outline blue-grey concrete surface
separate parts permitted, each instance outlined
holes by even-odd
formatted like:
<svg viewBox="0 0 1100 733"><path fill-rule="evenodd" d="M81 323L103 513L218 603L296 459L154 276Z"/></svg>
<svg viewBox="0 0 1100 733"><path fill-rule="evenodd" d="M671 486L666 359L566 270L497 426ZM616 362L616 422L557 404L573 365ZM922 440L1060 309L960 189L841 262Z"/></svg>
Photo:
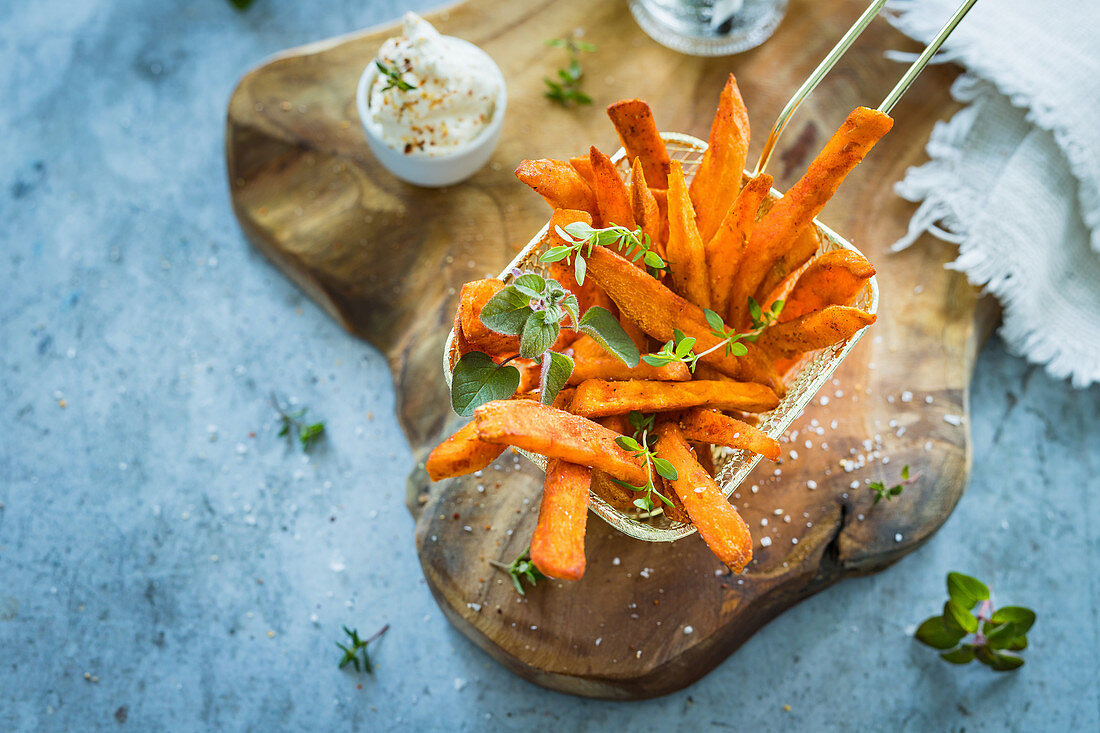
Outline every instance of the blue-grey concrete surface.
<svg viewBox="0 0 1100 733"><path fill-rule="evenodd" d="M929 544L882 575L845 582L784 614L692 689L644 703L606 703L552 694L514 677L451 629L421 579L403 493L411 456L394 419L391 380L380 354L343 332L246 244L228 207L222 140L225 105L238 76L271 52L392 19L399 8L366 0L260 0L242 15L222 0L62 2L0 2L0 424L0 730L537 730L666 729L1096 730L1100 727L1097 510L1100 466L1100 388L1076 392L990 343L978 363L973 402L974 479L953 517ZM1029 605L1039 612L1024 670L1009 676L947 665L908 638L913 626L943 603L943 575L953 568L987 578L1001 601ZM278 439L268 396L272 391L328 420L328 438L308 457ZM376 651L374 677L336 669L342 623L368 633L387 622L393 626Z"/></svg>

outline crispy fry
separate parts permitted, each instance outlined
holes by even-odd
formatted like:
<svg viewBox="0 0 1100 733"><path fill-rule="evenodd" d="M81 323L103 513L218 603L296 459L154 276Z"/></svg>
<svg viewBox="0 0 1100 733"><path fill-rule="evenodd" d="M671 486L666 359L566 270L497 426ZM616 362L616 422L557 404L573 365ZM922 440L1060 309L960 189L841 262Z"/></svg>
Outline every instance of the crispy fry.
<svg viewBox="0 0 1100 733"><path fill-rule="evenodd" d="M658 206L658 217L661 224L659 238L654 241L654 249L663 259L666 254L666 247L669 233L668 220L668 204L667 189L662 189L650 188L651 193L653 194Z"/></svg>
<svg viewBox="0 0 1100 733"><path fill-rule="evenodd" d="M820 248L820 239L814 226L807 226L797 237L793 246L782 255L765 277L757 291L755 298L761 305L769 304L772 296L788 277L809 261Z"/></svg>
<svg viewBox="0 0 1100 733"><path fill-rule="evenodd" d="M732 73L720 96L719 103L708 138L708 146L691 186L691 199L697 215L699 232L705 242L711 239L740 191L750 132L748 113Z"/></svg>
<svg viewBox="0 0 1100 733"><path fill-rule="evenodd" d="M695 216L680 162L672 161L669 179L668 202L669 224L669 237L666 247L667 258L671 271L672 281L677 291L689 301L703 308L710 308L710 290L707 277L704 244L696 225Z"/></svg>
<svg viewBox="0 0 1100 733"><path fill-rule="evenodd" d="M781 451L779 443L754 426L721 413L706 408L694 408L680 413L679 424L684 436L688 440L746 450L762 455L772 460L779 458Z"/></svg>
<svg viewBox="0 0 1100 733"><path fill-rule="evenodd" d="M471 350L477 350L492 356L510 356L519 352L519 337L500 334L493 331L483 324L480 319L480 312L484 305L505 286L503 282L493 278L470 281L463 286L460 295L459 314L463 335Z"/></svg>
<svg viewBox="0 0 1100 733"><path fill-rule="evenodd" d="M746 183L727 212L714 235L706 242L705 253L712 309L723 316L728 312L730 292L733 288L733 280L740 266L760 206L772 187L773 179L769 174L761 174Z"/></svg>
<svg viewBox="0 0 1100 733"><path fill-rule="evenodd" d="M591 188L570 164L563 161L551 159L523 160L514 172L519 180L533 189L554 209L575 209L593 212L597 211L596 199Z"/></svg>
<svg viewBox="0 0 1100 733"><path fill-rule="evenodd" d="M528 400L499 400L487 403L475 410L474 419L478 437L485 442L510 445L552 458L559 458L568 462L601 469L612 476L636 485L647 482L647 474L642 464L629 452L615 444L617 434L588 419Z"/></svg>
<svg viewBox="0 0 1100 733"><path fill-rule="evenodd" d="M849 305L876 271L872 264L858 253L850 250L841 249L824 253L815 259L799 277L787 298L780 316L780 322L792 320L809 312L822 309L830 305Z"/></svg>
<svg viewBox="0 0 1100 733"><path fill-rule="evenodd" d="M620 101L609 106L607 112L617 132L630 160L637 158L641 159L647 181L655 188L668 188L667 177L669 170L669 157L663 140L658 130L649 105L644 100L632 99Z"/></svg>
<svg viewBox="0 0 1100 733"><path fill-rule="evenodd" d="M678 477L670 483L705 543L719 559L735 572L741 572L752 558L752 538L748 527L737 511L722 494L712 478L693 457L682 432L675 422L667 421L657 426L657 453L675 466Z"/></svg>
<svg viewBox="0 0 1100 733"><path fill-rule="evenodd" d="M630 189L631 206L636 225L642 229L644 233L650 236L652 242L658 241L661 235L664 222L661 218L656 198L647 184L640 158L635 158L632 167Z"/></svg>
<svg viewBox="0 0 1100 733"><path fill-rule="evenodd" d="M582 334L571 345L573 361L578 362L589 359L596 359L615 358L590 336Z"/></svg>
<svg viewBox="0 0 1100 733"><path fill-rule="evenodd" d="M595 196L600 218L604 226L617 225L633 230L636 226L631 207L629 194L623 181L615 167L607 156L593 146L590 150L590 158L595 180Z"/></svg>
<svg viewBox="0 0 1100 733"><path fill-rule="evenodd" d="M544 486L537 523L530 545L530 557L535 566L546 576L559 579L576 580L583 576L585 568L584 544L588 497L591 484L592 469L556 459L548 459Z"/></svg>
<svg viewBox="0 0 1100 733"><path fill-rule="evenodd" d="M696 352L701 353L720 341L713 335L707 323L702 309L677 295L658 281L632 265L622 257L605 247L596 247L587 259L588 276L597 282L619 307L620 312L653 338L663 342L673 338L673 329L678 328L689 336L697 338ZM740 372L738 358L726 355L723 348L703 357L702 362L716 367L729 376L736 377Z"/></svg>
<svg viewBox="0 0 1100 733"><path fill-rule="evenodd" d="M783 323L776 324L765 329L757 340L757 345L769 353L783 357L790 357L847 340L862 328L875 322L877 316L851 306L829 306Z"/></svg>
<svg viewBox="0 0 1100 733"><path fill-rule="evenodd" d="M462 319L461 300L458 308L456 307L455 315L453 325L453 329L455 337L455 346L458 353L459 357L475 349L466 338L462 328Z"/></svg>
<svg viewBox="0 0 1100 733"><path fill-rule="evenodd" d="M429 455L426 462L426 469L432 481L468 474L486 467L502 453L507 446L487 443L478 439L475 427L472 422L464 426L434 449Z"/></svg>
<svg viewBox="0 0 1100 733"><path fill-rule="evenodd" d="M617 381L630 380L654 380L674 382L691 380L692 376L687 366L679 362L674 362L657 368L641 361L636 367L631 368L614 356L607 355L602 357L590 357L583 359L577 359L567 384L577 385L589 379Z"/></svg>
<svg viewBox="0 0 1100 733"><path fill-rule="evenodd" d="M731 294L727 323L737 328L747 323L748 297L756 293L771 269L795 243L798 236L820 212L844 178L862 159L873 146L892 127L892 119L883 113L861 107L852 112L811 164L808 170L754 227Z"/></svg>
<svg viewBox="0 0 1100 733"><path fill-rule="evenodd" d="M661 412L685 409L698 406L708 406L723 410L736 410L748 412L762 412L774 408L779 400L771 389L761 384L721 381L662 382L635 380L616 382L591 379L578 385L570 410L575 414L593 418L639 410L643 412Z"/></svg>
<svg viewBox="0 0 1100 733"><path fill-rule="evenodd" d="M568 162L581 177L588 184L590 188L594 189L595 183L595 178L589 156L578 156L570 158Z"/></svg>

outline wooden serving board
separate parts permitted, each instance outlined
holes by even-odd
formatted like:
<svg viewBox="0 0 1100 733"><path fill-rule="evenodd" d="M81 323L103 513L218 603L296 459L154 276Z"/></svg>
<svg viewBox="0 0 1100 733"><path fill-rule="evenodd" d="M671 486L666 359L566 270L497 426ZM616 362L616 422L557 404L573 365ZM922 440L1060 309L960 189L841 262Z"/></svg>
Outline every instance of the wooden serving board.
<svg viewBox="0 0 1100 733"><path fill-rule="evenodd" d="M461 283L498 272L551 213L542 201L513 178L512 170L523 157L568 157L595 144L610 154L619 146L601 107L623 97L649 99L662 128L705 137L726 74L735 72L756 128L751 159L785 100L863 8L864 0L794 0L776 35L759 50L724 59L696 59L665 50L637 29L623 0L469 1L429 17L442 31L478 43L502 66L511 97L502 141L490 165L464 184L439 191L401 184L376 163L366 147L353 101L357 77L395 27L372 30L289 51L246 75L229 103L226 153L233 205L247 237L343 325L386 353L394 373L400 421L419 461L408 482L408 505L417 518L416 542L425 575L438 603L455 626L502 663L536 684L580 695L630 699L663 695L699 679L781 611L843 577L880 570L922 544L947 518L966 485L969 467L968 386L975 356L995 317L961 275L943 269L952 248L932 241L893 255L886 249L904 230L912 209L891 191L907 167L920 162L932 124L954 111L947 92L955 70L930 67L895 111L896 126L846 182L822 218L876 262L882 295L878 322L799 422L781 466L763 463L733 498L756 536L755 559L741 576L730 576L696 535L671 544L648 544L627 538L590 515L585 578L575 583L542 582L521 599L488 560L509 561L526 547L535 521L543 474L510 452L483 474L430 485L421 465L426 452L456 425L441 372L442 349ZM797 114L771 167L781 188L789 186L853 106L877 104L903 70L883 57L884 50L914 46L878 20ZM600 49L583 60L593 108L560 109L542 97L542 80L562 63L563 55L542 42L580 28ZM896 500L873 508L865 480L896 481L904 463L923 475ZM864 466L848 472L840 462L869 455Z"/></svg>

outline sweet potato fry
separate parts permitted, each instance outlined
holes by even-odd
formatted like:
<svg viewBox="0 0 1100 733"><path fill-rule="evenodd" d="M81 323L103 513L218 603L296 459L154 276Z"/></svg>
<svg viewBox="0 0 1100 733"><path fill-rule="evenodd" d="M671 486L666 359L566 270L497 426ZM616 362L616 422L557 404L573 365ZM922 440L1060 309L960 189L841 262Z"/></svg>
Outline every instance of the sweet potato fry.
<svg viewBox="0 0 1100 733"><path fill-rule="evenodd" d="M654 249L663 259L666 254L666 246L668 238L668 218L667 189L662 189L650 188L651 193L653 194L658 206L658 216L661 223L659 238L654 241Z"/></svg>
<svg viewBox="0 0 1100 733"><path fill-rule="evenodd" d="M432 481L468 474L486 467L505 450L506 446L487 443L478 438L473 422L467 424L439 445L430 453L426 462L426 469Z"/></svg>
<svg viewBox="0 0 1100 733"><path fill-rule="evenodd" d="M535 566L546 576L559 579L576 580L583 576L585 568L584 544L588 497L590 489L592 469L552 458L548 460L538 519L530 544L530 557Z"/></svg>
<svg viewBox="0 0 1100 733"><path fill-rule="evenodd" d="M679 362L674 362L657 368L641 361L636 367L631 368L614 356L607 355L602 357L590 357L576 360L574 369L568 380L568 385L577 385L589 379L616 381L633 380L653 380L673 382L690 380L692 376L687 366Z"/></svg>
<svg viewBox="0 0 1100 733"><path fill-rule="evenodd" d="M455 346L458 353L459 357L475 349L466 338L462 328L462 319L461 300L458 308L456 307L455 315L453 325L453 329L455 336Z"/></svg>
<svg viewBox="0 0 1100 733"><path fill-rule="evenodd" d="M711 476L695 460L681 430L675 422L667 421L657 426L657 453L675 466L678 477L670 483L703 540L716 556L732 570L739 573L752 560L752 538L748 527L737 511L723 495Z"/></svg>
<svg viewBox="0 0 1100 733"><path fill-rule="evenodd" d="M720 96L719 103L709 134L708 146L691 186L691 200L698 218L698 229L704 241L711 239L740 191L750 132L748 113L732 73Z"/></svg>
<svg viewBox="0 0 1100 733"><path fill-rule="evenodd" d="M598 283L619 307L621 313L655 339L666 341L673 338L673 329L678 328L689 336L697 338L696 353L701 353L718 343L719 339L712 334L702 309L677 295L657 280L635 267L622 257L605 247L596 247L587 259L588 276ZM738 358L726 355L723 348L703 357L702 362L713 366L729 376L736 377L740 373Z"/></svg>
<svg viewBox="0 0 1100 733"><path fill-rule="evenodd" d="M883 113L861 107L852 112L811 164L808 170L754 227L731 294L727 323L737 328L747 323L748 297L757 293L764 279L772 268L796 242L798 236L820 212L848 173L858 164L873 146L892 127L892 119Z"/></svg>
<svg viewBox="0 0 1100 733"><path fill-rule="evenodd" d="M739 268L761 204L772 188L773 178L767 174L759 174L742 188L712 237L706 242L705 253L712 309L723 315L728 312L730 292L733 288L733 281Z"/></svg>
<svg viewBox="0 0 1100 733"><path fill-rule="evenodd" d="M781 451L779 443L754 426L719 412L703 408L694 408L680 413L679 424L684 436L688 440L746 450L762 455L772 460L779 458Z"/></svg>
<svg viewBox="0 0 1100 733"><path fill-rule="evenodd" d="M760 305L770 304L770 300L779 287L790 275L798 270L816 254L820 247L820 239L814 226L808 226L797 236L794 244L779 258L765 277L757 291L755 298Z"/></svg>
<svg viewBox="0 0 1100 733"><path fill-rule="evenodd" d="M636 485L647 482L647 474L642 464L630 453L615 444L616 433L588 419L529 400L500 400L487 403L475 410L474 421L478 437L485 442L510 445L553 458L603 470L612 476Z"/></svg>
<svg viewBox="0 0 1100 733"><path fill-rule="evenodd" d="M595 180L595 196L600 218L604 226L617 225L633 230L636 226L631 208L629 192L610 158L593 146L590 150L590 159Z"/></svg>
<svg viewBox="0 0 1100 733"><path fill-rule="evenodd" d="M698 406L707 406L722 410L735 410L749 412L764 412L778 405L778 398L770 388L756 383L720 381L663 382L635 380L616 382L592 379L581 383L577 388L570 409L574 414L593 418L639 410L643 412L662 412L680 410Z"/></svg>
<svg viewBox="0 0 1100 733"><path fill-rule="evenodd" d="M519 352L519 337L500 334L493 331L481 322L480 315L483 306L504 287L504 283L494 278L470 281L463 286L460 295L459 316L465 341L472 350L477 350L492 356L510 356Z"/></svg>
<svg viewBox="0 0 1100 733"><path fill-rule="evenodd" d="M523 160L514 172L517 178L536 192L554 209L575 209L593 212L597 210L595 197L591 188L570 164L563 161L551 159Z"/></svg>
<svg viewBox="0 0 1100 733"><path fill-rule="evenodd" d="M640 158L635 158L632 167L630 189L631 206L636 225L642 229L644 233L650 236L652 242L656 242L660 239L663 223L655 196L647 184Z"/></svg>
<svg viewBox="0 0 1100 733"><path fill-rule="evenodd" d="M710 290L707 277L704 244L697 227L695 217L680 161L672 161L671 165L668 194L669 238L666 247L666 255L671 271L671 278L676 290L689 301L703 308L710 308Z"/></svg>
<svg viewBox="0 0 1100 733"><path fill-rule="evenodd" d="M821 310L811 312L786 322L776 324L765 329L757 340L757 345L771 354L783 357L790 357L847 340L862 328L875 322L877 316L851 306L829 306Z"/></svg>
<svg viewBox="0 0 1100 733"><path fill-rule="evenodd" d="M667 178L669 170L669 157L663 140L658 130L649 105L644 100L633 99L620 101L609 106L607 112L617 132L630 160L641 158L646 179L652 187L663 189L668 187Z"/></svg>
<svg viewBox="0 0 1100 733"><path fill-rule="evenodd" d="M587 184L594 189L595 183L595 178L589 156L578 156L570 158L568 162Z"/></svg>
<svg viewBox="0 0 1100 733"><path fill-rule="evenodd" d="M590 336L581 334L569 347L572 351L572 356L575 362L578 362L589 359L596 359L615 358Z"/></svg>
<svg viewBox="0 0 1100 733"><path fill-rule="evenodd" d="M784 322L831 305L848 305L876 272L872 264L858 253L850 250L841 249L824 253L814 260L799 277L787 298L779 319Z"/></svg>

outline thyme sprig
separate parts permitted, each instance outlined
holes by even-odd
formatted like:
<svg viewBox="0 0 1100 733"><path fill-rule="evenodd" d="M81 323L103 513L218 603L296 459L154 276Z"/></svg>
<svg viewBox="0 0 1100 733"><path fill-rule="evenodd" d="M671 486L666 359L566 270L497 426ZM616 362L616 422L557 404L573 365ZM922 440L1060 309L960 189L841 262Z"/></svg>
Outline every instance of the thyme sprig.
<svg viewBox="0 0 1100 733"><path fill-rule="evenodd" d="M743 342L755 342L763 330L775 323L783 308L784 300L776 300L766 312L750 295L748 300L752 326L751 330L740 333L726 326L721 317L714 310L706 309L704 313L712 334L721 340L701 353L695 353L694 349L697 339L686 335L678 329L674 329L673 338L664 344L658 352L642 356L642 360L652 366L661 366L674 362L681 362L687 364L693 373L700 359L720 349L724 349L727 356L743 356L749 352Z"/></svg>
<svg viewBox="0 0 1100 733"><path fill-rule="evenodd" d="M653 415L645 415L638 411L632 411L628 418L635 431L633 436L620 436L614 440L620 447L631 452L635 458L644 460L648 479L645 485L636 486L618 479L612 479L615 483L643 495L633 501L634 506L645 512L653 512L658 506L653 500L654 494L661 501L671 507L673 503L656 489L653 479L653 471L667 480L676 480L679 474L673 464L657 455L654 446L656 438L651 434L654 428L655 419Z"/></svg>
<svg viewBox="0 0 1100 733"><path fill-rule="evenodd" d="M919 479L922 474L919 472L910 478L910 468L907 463L901 470L901 481L897 484L891 487L887 488L884 483L880 481L869 484L869 488L875 495L872 505L877 505L880 501L885 500L889 501L903 492L905 487Z"/></svg>
<svg viewBox="0 0 1100 733"><path fill-rule="evenodd" d="M544 82L548 88L544 96L558 103L564 107L592 104L592 99L580 89L583 73L579 58L580 52L593 52L597 49L594 44L583 42L573 38L557 38L545 40L546 45L558 48L564 48L569 54L568 64L563 68L559 68L557 72L558 81L544 76Z"/></svg>
<svg viewBox="0 0 1100 733"><path fill-rule="evenodd" d="M548 263L573 258L574 274L578 284L583 285L587 267L585 257L590 256L595 246L613 246L633 263L642 259L649 273L655 275L662 270L667 270L667 264L652 248L651 238L640 229L630 230L620 225L597 229L584 222L574 222L564 227L558 226L554 229L561 239L570 244L553 246L540 256L540 261Z"/></svg>
<svg viewBox="0 0 1100 733"><path fill-rule="evenodd" d="M375 63L380 72L387 78L387 83L382 90L383 92L395 87L402 91L410 91L416 89L417 86L405 81L401 71L395 66L391 66L384 63L379 59L375 59Z"/></svg>
<svg viewBox="0 0 1100 733"><path fill-rule="evenodd" d="M278 433L279 437L294 435L298 439L303 451L309 451L318 440L325 434L325 421L309 422L303 419L309 408L303 408L293 411L288 411L281 406L275 394L271 393L271 402L279 417L281 427Z"/></svg>
<svg viewBox="0 0 1100 733"><path fill-rule="evenodd" d="M533 587L537 584L538 580L546 578L533 563L530 558L530 547L528 547L510 563L506 564L491 560L488 562L492 566L505 572L509 575L516 590L520 595L526 595L522 581L526 580L527 583Z"/></svg>
<svg viewBox="0 0 1100 733"><path fill-rule="evenodd" d="M350 630L344 625L343 630L349 638L349 644L345 645L338 642L335 645L345 653L339 664L339 668L343 668L350 664L354 666L357 673L363 671L373 675L373 666L368 651L368 645L377 640L390 629L388 622L378 631L367 639L360 639L357 629Z"/></svg>

